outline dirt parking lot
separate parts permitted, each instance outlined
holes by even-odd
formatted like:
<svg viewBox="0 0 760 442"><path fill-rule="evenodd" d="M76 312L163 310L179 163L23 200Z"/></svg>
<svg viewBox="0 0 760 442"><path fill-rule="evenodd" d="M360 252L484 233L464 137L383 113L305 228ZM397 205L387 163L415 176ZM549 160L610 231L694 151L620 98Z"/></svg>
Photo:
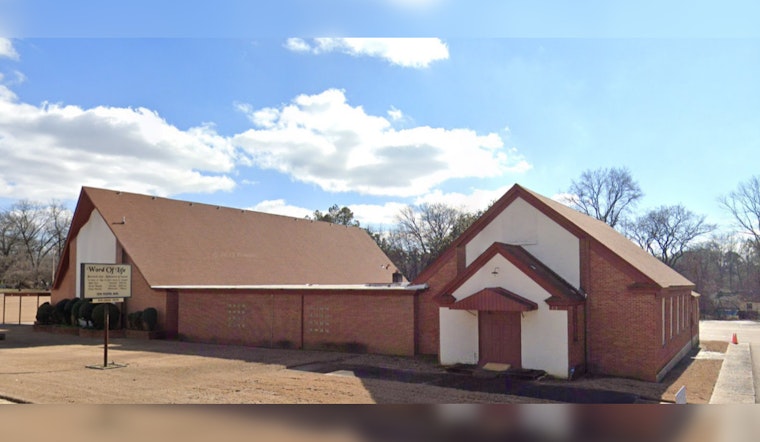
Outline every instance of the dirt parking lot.
<svg viewBox="0 0 760 442"><path fill-rule="evenodd" d="M429 359L231 346L157 340L113 339L109 347L109 361L126 367L103 370L86 367L103 365L103 339L36 332L28 325L5 326L7 339L0 341L0 396L15 401L50 404L218 404L376 403L397 404L491 403L546 403L552 400L538 398L488 392L463 389L470 381L461 383L462 388L448 388L409 379L440 378L448 375L444 369ZM646 401L672 400L674 393L682 385L688 385L690 403L707 403L722 361L718 359L703 359L694 357L685 359L662 384L614 378L586 377L572 382L543 380L535 385L545 388L563 387L613 391L641 396ZM383 376L359 377L339 367L363 367ZM725 350L725 343L704 343L703 347L718 355ZM322 366L339 368L327 373L309 369Z"/></svg>
<svg viewBox="0 0 760 442"><path fill-rule="evenodd" d="M127 367L104 370L90 369L85 366L103 364L103 342L99 339L34 332L31 326L5 326L6 338L0 342L0 396L19 401L50 404L151 404L362 403L536 403L536 399L468 391L387 380L361 379L349 375L312 373L288 368L323 362L342 360L352 364L406 369L420 372L441 371L434 363L416 359L323 352L269 349L154 340L113 339L109 347L109 360Z"/></svg>

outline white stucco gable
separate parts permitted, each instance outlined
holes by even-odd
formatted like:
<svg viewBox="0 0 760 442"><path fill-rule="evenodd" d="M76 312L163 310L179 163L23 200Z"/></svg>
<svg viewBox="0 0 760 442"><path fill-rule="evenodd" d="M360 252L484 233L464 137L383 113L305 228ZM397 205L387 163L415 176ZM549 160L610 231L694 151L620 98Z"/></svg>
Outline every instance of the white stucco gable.
<svg viewBox="0 0 760 442"><path fill-rule="evenodd" d="M456 300L460 301L488 287L501 287L537 304L539 309L521 313L521 362L523 368L543 370L554 376L567 377L569 360L567 311L553 309L544 301L552 296L549 292L502 255L496 254L465 280L451 293ZM479 358L478 311L454 310L444 307L440 311L441 362L445 364L460 363L477 363Z"/></svg>
<svg viewBox="0 0 760 442"><path fill-rule="evenodd" d="M518 197L505 208L486 226L466 243L465 247L466 255L466 266L470 265L485 251L496 242L521 246L574 287L580 289L580 242L578 238L523 199Z"/></svg>
<svg viewBox="0 0 760 442"><path fill-rule="evenodd" d="M81 279L80 271L82 263L116 263L116 239L109 227L97 210L93 210L87 222L82 226L76 238L76 292L78 297L80 295Z"/></svg>

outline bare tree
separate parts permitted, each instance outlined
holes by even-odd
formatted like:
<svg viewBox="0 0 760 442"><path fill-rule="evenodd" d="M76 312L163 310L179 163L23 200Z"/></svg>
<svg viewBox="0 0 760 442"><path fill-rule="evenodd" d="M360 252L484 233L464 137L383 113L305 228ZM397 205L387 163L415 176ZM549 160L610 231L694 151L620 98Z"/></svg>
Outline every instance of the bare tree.
<svg viewBox="0 0 760 442"><path fill-rule="evenodd" d="M58 202L51 202L48 206L22 199L0 214L0 276L3 284L19 287L45 287L52 279L53 267L60 258L71 221L71 212Z"/></svg>
<svg viewBox="0 0 760 442"><path fill-rule="evenodd" d="M584 171L579 179L572 181L568 191L571 195L569 201L577 210L602 221L614 228L621 221L628 210L632 209L643 194L639 186L633 179L627 168L605 168L604 169L588 170Z"/></svg>
<svg viewBox="0 0 760 442"><path fill-rule="evenodd" d="M721 206L731 214L742 233L749 235L756 249L760 251L760 176L753 176L748 180L740 183L736 189L725 196L719 199Z"/></svg>
<svg viewBox="0 0 760 442"><path fill-rule="evenodd" d="M402 250L402 255L407 262L397 266L405 271L405 275L411 280L438 257L453 241L477 219L479 213L473 214L439 203L430 204L426 203L416 207L408 206L401 210L397 217L397 230L390 232L389 243Z"/></svg>
<svg viewBox="0 0 760 442"><path fill-rule="evenodd" d="M53 274L59 261L60 261L65 245L72 219L72 213L60 201L51 201L47 208L48 214L45 230L45 234L52 240L50 246L52 251L51 258L51 284L54 277Z"/></svg>
<svg viewBox="0 0 760 442"><path fill-rule="evenodd" d="M18 238L15 228L12 224L8 210L3 210L0 214L0 277L2 277L2 282L5 283L4 276L8 270L12 267L14 260L14 254L17 248Z"/></svg>
<svg viewBox="0 0 760 442"><path fill-rule="evenodd" d="M716 225L705 223L705 217L696 215L681 205L663 206L652 210L632 222L624 222L624 230L626 234L643 248L672 268L697 237L715 231Z"/></svg>
<svg viewBox="0 0 760 442"><path fill-rule="evenodd" d="M42 259L49 253L52 238L46 234L47 215L44 207L36 203L26 200L22 200L13 205L9 212L11 224L16 231L19 239L21 251L25 257L30 270L34 273L38 273Z"/></svg>

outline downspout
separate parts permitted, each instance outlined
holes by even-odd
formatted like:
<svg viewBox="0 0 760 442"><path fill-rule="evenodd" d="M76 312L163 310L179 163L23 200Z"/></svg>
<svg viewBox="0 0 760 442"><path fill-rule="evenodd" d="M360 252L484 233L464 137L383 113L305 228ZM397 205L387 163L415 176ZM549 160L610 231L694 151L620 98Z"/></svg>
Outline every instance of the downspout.
<svg viewBox="0 0 760 442"><path fill-rule="evenodd" d="M590 275L591 244L588 238L586 238L581 240L579 254L580 252L580 285L581 291L584 296L584 319L583 323L584 333L584 339L583 343L584 349L584 374L589 373L589 362L588 333L589 311L589 300L587 288L589 283Z"/></svg>
<svg viewBox="0 0 760 442"><path fill-rule="evenodd" d="M300 349L304 350L304 317L305 313L304 308L304 296L305 295L301 294L301 298L300 319Z"/></svg>
<svg viewBox="0 0 760 442"><path fill-rule="evenodd" d="M587 296L585 296L584 307L584 374L589 372L588 353L588 336L587 329L588 331L589 309L588 294L583 293Z"/></svg>

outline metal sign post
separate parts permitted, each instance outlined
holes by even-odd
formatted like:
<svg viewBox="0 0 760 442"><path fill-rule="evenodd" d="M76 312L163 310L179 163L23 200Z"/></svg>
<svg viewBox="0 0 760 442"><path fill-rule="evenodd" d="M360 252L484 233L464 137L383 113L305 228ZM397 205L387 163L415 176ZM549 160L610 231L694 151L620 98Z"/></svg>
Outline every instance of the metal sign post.
<svg viewBox="0 0 760 442"><path fill-rule="evenodd" d="M104 333L104 355L103 368L107 368L108 364L108 346L109 330L110 326L109 322L110 304L106 302L105 307L105 319L104 324L105 322Z"/></svg>
<svg viewBox="0 0 760 442"><path fill-rule="evenodd" d="M82 263L80 269L81 273L81 293L83 298L92 299L92 303L106 303L104 310L104 353L102 366L92 365L86 367L102 369L126 367L123 365L114 363L108 364L109 331L110 327L110 302L123 302L125 298L131 297L131 266L123 264L94 264Z"/></svg>

